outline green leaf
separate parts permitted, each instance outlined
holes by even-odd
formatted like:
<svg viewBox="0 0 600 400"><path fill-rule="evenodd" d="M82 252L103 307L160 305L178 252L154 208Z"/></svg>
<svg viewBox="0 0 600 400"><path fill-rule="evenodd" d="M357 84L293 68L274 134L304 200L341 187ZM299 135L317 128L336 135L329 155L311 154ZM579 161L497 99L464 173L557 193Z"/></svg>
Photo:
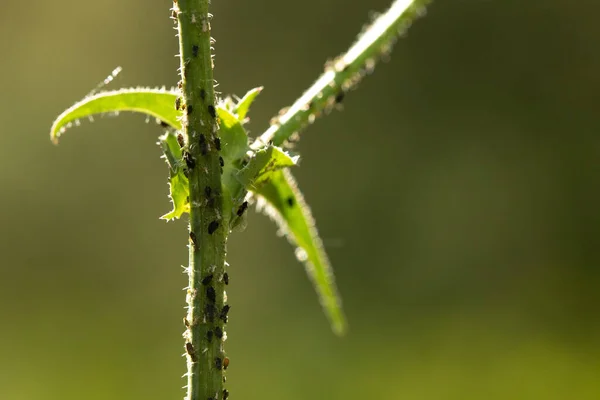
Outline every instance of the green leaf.
<svg viewBox="0 0 600 400"><path fill-rule="evenodd" d="M129 111L143 113L159 119L176 129L181 129L181 125L178 119L182 112L175 110L176 91L162 89L131 88L102 92L85 98L63 112L54 122L51 128L51 138L54 143L58 143L58 138L74 123L85 117L90 117L97 114L116 113L123 111Z"/></svg>
<svg viewBox="0 0 600 400"><path fill-rule="evenodd" d="M168 132L159 138L159 142L164 153L165 158L169 166L170 174L169 182L170 192L169 196L173 205L173 210L159 218L169 221L175 218L180 218L182 214L189 211L189 182L184 172L184 166L182 158L182 153L175 134Z"/></svg>
<svg viewBox="0 0 600 400"><path fill-rule="evenodd" d="M217 107L217 113L220 120L220 135L222 143L222 149L221 153L223 158L230 161L241 159L245 155L249 148L248 143L248 137L246 132L239 120L229 111L223 107Z"/></svg>
<svg viewBox="0 0 600 400"><path fill-rule="evenodd" d="M261 92L263 89L263 87L257 87L247 92L245 96L238 102L234 109L234 113L237 114L239 120L242 121L244 120L248 112L251 105L255 99Z"/></svg>
<svg viewBox="0 0 600 400"><path fill-rule="evenodd" d="M269 146L256 152L245 167L237 174L238 180L249 190L254 190L258 188L271 177L273 173L280 169L296 165L298 160L298 156L292 157L280 148L275 146Z"/></svg>
<svg viewBox="0 0 600 400"><path fill-rule="evenodd" d="M319 236L311 213L293 177L287 168L272 173L269 180L259 187L255 193L261 197L267 204L263 206L264 211L278 223L280 229L286 234L289 241L297 246L296 255L299 260L304 263L307 273L319 295L320 301L331 323L333 331L340 336L346 329L346 323L341 306L341 301L336 289L333 272Z"/></svg>

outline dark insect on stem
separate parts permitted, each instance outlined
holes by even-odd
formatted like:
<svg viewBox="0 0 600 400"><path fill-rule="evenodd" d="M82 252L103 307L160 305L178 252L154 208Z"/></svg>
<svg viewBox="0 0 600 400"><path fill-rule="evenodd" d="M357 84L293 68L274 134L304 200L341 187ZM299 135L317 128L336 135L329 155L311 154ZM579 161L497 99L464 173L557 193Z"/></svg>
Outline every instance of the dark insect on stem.
<svg viewBox="0 0 600 400"><path fill-rule="evenodd" d="M209 274L202 279L201 283L204 285L208 285L211 281L213 277L213 275L211 274Z"/></svg>
<svg viewBox="0 0 600 400"><path fill-rule="evenodd" d="M189 235L189 237L194 246L196 246L197 245L196 240L196 236L194 232L190 232Z"/></svg>
<svg viewBox="0 0 600 400"><path fill-rule="evenodd" d="M180 132L177 136L177 140L180 147L183 148L185 144L184 138L182 134Z"/></svg>
<svg viewBox="0 0 600 400"><path fill-rule="evenodd" d="M183 322L186 327L186 328L190 328L190 324L186 317L184 317L183 320Z"/></svg>
<svg viewBox="0 0 600 400"><path fill-rule="evenodd" d="M345 92L343 91L341 91L337 93L335 97L335 102L336 104L340 104L344 99L345 96Z"/></svg>
<svg viewBox="0 0 600 400"><path fill-rule="evenodd" d="M176 110L180 110L181 108L181 98L179 97L177 97L175 101L175 108Z"/></svg>
<svg viewBox="0 0 600 400"><path fill-rule="evenodd" d="M222 339L223 335L223 331L222 330L220 327L216 327L214 332L216 337L220 339Z"/></svg>
<svg viewBox="0 0 600 400"><path fill-rule="evenodd" d="M188 342L187 341L185 345L187 354L188 354L193 362L196 362L197 360L197 359L194 347L193 347L192 343Z"/></svg>
<svg viewBox="0 0 600 400"><path fill-rule="evenodd" d="M193 169L195 166L195 161L189 152L185 151L187 152L184 152L183 157L185 161L188 168L189 169Z"/></svg>
<svg viewBox="0 0 600 400"><path fill-rule="evenodd" d="M221 157L219 157L219 162L221 167L224 167L224 159Z"/></svg>
<svg viewBox="0 0 600 400"><path fill-rule="evenodd" d="M216 118L216 111L214 106L212 105L208 105L208 111L210 115L213 119Z"/></svg>
<svg viewBox="0 0 600 400"><path fill-rule="evenodd" d="M211 305L210 303L205 305L204 314L205 314L205 318L207 322L213 322L214 318L215 315L217 311L216 307L212 304Z"/></svg>
<svg viewBox="0 0 600 400"><path fill-rule="evenodd" d="M206 97L206 93L205 89L200 89L200 98L204 101Z"/></svg>
<svg viewBox="0 0 600 400"><path fill-rule="evenodd" d="M208 342L211 342L213 336L213 332L212 330L208 330L206 336Z"/></svg>
<svg viewBox="0 0 600 400"><path fill-rule="evenodd" d="M161 127L165 128L169 127L169 124L166 122L162 120L159 120L159 123Z"/></svg>
<svg viewBox="0 0 600 400"><path fill-rule="evenodd" d="M217 230L219 226L219 222L215 220L211 222L210 221L208 228L208 233L211 235Z"/></svg>
<svg viewBox="0 0 600 400"><path fill-rule="evenodd" d="M227 323L227 315L230 309L230 307L229 305L225 305L222 309L220 314L220 318L223 322Z"/></svg>
<svg viewBox="0 0 600 400"><path fill-rule="evenodd" d="M295 203L294 198L290 196L291 197L288 197L286 201L289 207L293 207Z"/></svg>
<svg viewBox="0 0 600 400"><path fill-rule="evenodd" d="M223 389L223 391L222 396L223 400L227 400L229 395L229 393L227 389Z"/></svg>
<svg viewBox="0 0 600 400"><path fill-rule="evenodd" d="M191 114L193 110L193 106L191 105L190 104L187 108L187 114L189 115Z"/></svg>
<svg viewBox="0 0 600 400"><path fill-rule="evenodd" d="M217 151L221 151L221 143L220 138L215 138L214 141L215 149L216 147Z"/></svg>
<svg viewBox="0 0 600 400"><path fill-rule="evenodd" d="M224 281L225 285L228 285L229 283L229 276L227 272L226 271L223 275L223 283Z"/></svg>
<svg viewBox="0 0 600 400"><path fill-rule="evenodd" d="M199 47L197 45L193 45L192 48L192 52L194 57L197 57L198 55Z"/></svg>
<svg viewBox="0 0 600 400"><path fill-rule="evenodd" d="M207 299L211 302L214 303L216 300L216 293L214 287L210 286L208 286L206 290Z"/></svg>
<svg viewBox="0 0 600 400"><path fill-rule="evenodd" d="M208 144L204 135L205 134L200 134L199 137L199 142L201 153L204 157L206 155L209 149L208 146Z"/></svg>
<svg viewBox="0 0 600 400"><path fill-rule="evenodd" d="M208 199L209 197L210 199L211 195L212 190L210 186L206 186L205 189L205 195Z"/></svg>
<svg viewBox="0 0 600 400"><path fill-rule="evenodd" d="M240 206L236 212L237 216L241 217L248 207L248 203L249 202L245 201Z"/></svg>
<svg viewBox="0 0 600 400"><path fill-rule="evenodd" d="M221 370L223 366L223 362L221 358L219 357L215 357L215 367L217 370Z"/></svg>
<svg viewBox="0 0 600 400"><path fill-rule="evenodd" d="M226 369L228 368L229 364L229 358L227 357L225 357L223 361L223 368Z"/></svg>

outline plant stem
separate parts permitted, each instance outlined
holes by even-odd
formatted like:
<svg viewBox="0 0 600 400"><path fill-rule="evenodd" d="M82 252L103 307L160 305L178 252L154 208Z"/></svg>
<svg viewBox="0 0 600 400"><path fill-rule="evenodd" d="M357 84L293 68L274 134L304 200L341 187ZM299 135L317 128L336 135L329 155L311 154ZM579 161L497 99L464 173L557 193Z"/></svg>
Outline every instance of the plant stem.
<svg viewBox="0 0 600 400"><path fill-rule="evenodd" d="M378 59L389 55L393 45L399 36L403 34L417 16L423 15L425 11L425 5L432 0L395 0L390 8L370 25L366 27L358 40L346 53L327 63L324 72L318 80L290 107L281 111L279 116L272 119L272 124L253 144L252 149L256 150L271 141L276 145L282 145L286 140L294 139L294 135L311 123L324 112L328 113L343 100L346 93L357 85L361 78L372 71Z"/></svg>
<svg viewBox="0 0 600 400"><path fill-rule="evenodd" d="M226 315L224 284L226 242L229 224L221 218L227 214L223 209L220 156L215 142L218 132L218 122L216 118L210 28L209 0L174 0L173 14L178 24L181 82L182 99L175 106L183 110L182 124L185 143L183 150L189 180L190 224L189 258L187 298L188 312L185 321L187 329L184 335L186 341L185 348L187 355L187 400L223 399L223 371L227 365L223 346Z"/></svg>

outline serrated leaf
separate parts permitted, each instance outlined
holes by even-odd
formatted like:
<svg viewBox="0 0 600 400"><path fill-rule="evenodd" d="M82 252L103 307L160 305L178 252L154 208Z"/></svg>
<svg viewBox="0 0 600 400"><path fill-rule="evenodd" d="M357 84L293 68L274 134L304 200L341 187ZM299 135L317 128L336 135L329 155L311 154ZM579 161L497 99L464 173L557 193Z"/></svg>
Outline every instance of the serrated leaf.
<svg viewBox="0 0 600 400"><path fill-rule="evenodd" d="M116 113L123 111L140 112L158 118L176 129L182 129L178 118L182 113L175 109L176 92L163 89L133 88L102 92L85 98L63 112L54 122L51 128L51 140L57 144L59 136L74 122L84 118L99 114Z"/></svg>
<svg viewBox="0 0 600 400"><path fill-rule="evenodd" d="M341 305L341 301L336 288L333 272L319 236L311 213L299 189L295 180L287 168L273 172L266 182L255 191L266 203L263 210L278 223L279 227L286 235L289 241L297 246L296 253L297 258L304 263L308 275L315 287L325 312L331 323L333 331L340 336L346 329L346 324Z"/></svg>
<svg viewBox="0 0 600 400"><path fill-rule="evenodd" d="M237 104L234 109L234 113L238 115L237 116L240 121L244 121L249 109L253 102L263 89L263 87L257 87L247 92L244 96Z"/></svg>
<svg viewBox="0 0 600 400"><path fill-rule="evenodd" d="M217 107L217 113L221 123L220 128L220 135L222 143L222 149L221 153L223 158L230 161L240 159L244 157L249 148L248 143L248 137L246 132L239 120L229 111L223 107Z"/></svg>
<svg viewBox="0 0 600 400"><path fill-rule="evenodd" d="M270 145L256 152L245 167L238 172L237 177L240 182L249 190L254 190L259 187L270 178L271 174L280 169L296 165L298 160L298 156L292 157L280 148L275 146Z"/></svg>
<svg viewBox="0 0 600 400"><path fill-rule="evenodd" d="M182 153L176 137L173 133L168 132L159 138L161 147L162 148L169 167L170 176L169 181L170 194L169 195L173 205L173 210L159 218L169 221L175 218L180 218L185 212L189 212L189 181L184 172L182 157Z"/></svg>

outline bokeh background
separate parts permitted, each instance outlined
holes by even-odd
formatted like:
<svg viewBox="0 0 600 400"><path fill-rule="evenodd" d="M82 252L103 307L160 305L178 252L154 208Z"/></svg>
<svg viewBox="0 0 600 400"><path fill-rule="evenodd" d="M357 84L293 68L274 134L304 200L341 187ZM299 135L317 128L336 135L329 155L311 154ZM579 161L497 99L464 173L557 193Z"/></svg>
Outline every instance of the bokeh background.
<svg viewBox="0 0 600 400"><path fill-rule="evenodd" d="M228 255L231 264L228 385L232 399L579 399L600 399L600 186L600 51L600 2L560 0L506 1L447 0L435 2L397 45L389 62L383 63L345 101L344 108L309 128L298 147L304 159L295 173L312 208L336 273L351 328L346 338L333 337L312 288L288 243L275 235L276 228L268 219L252 213L246 232L231 236ZM167 2L103 0L91 2L35 0L3 3L0 13L0 121L0 400L182 399L184 366L182 332L187 234L184 221L166 224L157 218L169 209L166 168L155 143L160 130L137 115L97 119L67 133L58 148L48 141L52 118L83 96L119 64L125 69L111 87L173 85L177 80L177 44ZM321 73L324 62L348 47L372 12L385 10L389 0L213 1L216 77L224 94L239 94L262 84L266 88L252 108L250 131L259 135L279 108L291 103Z"/></svg>

